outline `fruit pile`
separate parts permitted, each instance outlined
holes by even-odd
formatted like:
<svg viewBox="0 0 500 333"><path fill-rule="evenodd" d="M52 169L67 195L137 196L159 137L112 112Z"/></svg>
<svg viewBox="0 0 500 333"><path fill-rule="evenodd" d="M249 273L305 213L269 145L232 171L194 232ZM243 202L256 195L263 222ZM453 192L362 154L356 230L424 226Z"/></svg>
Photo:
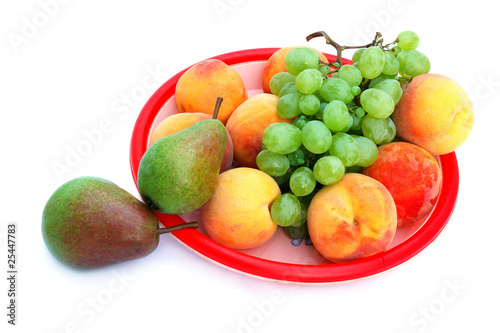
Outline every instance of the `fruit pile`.
<svg viewBox="0 0 500 333"><path fill-rule="evenodd" d="M266 62L262 74L262 92L249 97L243 80L235 69L216 59L204 60L192 66L180 76L176 86L175 103L178 112L161 121L153 130L137 173L137 183L142 202L120 192L116 185L89 177L70 181L55 192L46 204L42 219L42 231L47 248L61 261L79 268L98 267L145 256L156 248L159 235L171 230L160 226L154 213L181 215L197 211L207 235L222 245L235 249L248 249L264 244L282 227L291 239L308 238L322 256L333 262L351 261L385 251L393 240L396 230L424 219L431 211L440 193L442 177L440 167L435 156L452 152L466 141L474 122L471 103L463 88L446 76L430 73L430 60L418 50L419 38L415 32L404 31L392 42L386 44L378 32L372 42L359 46L341 46L324 32L313 33L305 39L322 38L337 50L336 57L329 57L312 47L300 46L279 48ZM355 48L351 61L342 57L342 51ZM185 223L178 228L196 227L198 223ZM114 216L109 211L129 212ZM132 222L122 223L128 216L132 217ZM120 232L127 227L133 232Z"/></svg>

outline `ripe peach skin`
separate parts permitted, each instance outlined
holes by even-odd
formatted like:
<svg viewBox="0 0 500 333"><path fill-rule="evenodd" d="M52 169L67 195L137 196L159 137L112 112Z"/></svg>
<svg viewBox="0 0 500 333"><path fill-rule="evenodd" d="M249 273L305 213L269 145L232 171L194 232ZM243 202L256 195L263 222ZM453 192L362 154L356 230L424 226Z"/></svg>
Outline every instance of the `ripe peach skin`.
<svg viewBox="0 0 500 333"><path fill-rule="evenodd" d="M286 122L291 123L294 119L286 119L279 117L276 110L276 106L279 98L274 95L266 93L260 93L249 98L236 109L227 122L226 126L232 138L234 147L234 160L241 166L257 168L256 159L257 154L262 150L262 141L263 133L267 126L273 123L280 122Z"/></svg>
<svg viewBox="0 0 500 333"><path fill-rule="evenodd" d="M217 97L222 97L223 101L218 113L218 119L225 124L232 113L248 96L247 91L242 78L235 70L220 60L216 59L208 59L195 64L181 75L176 85L175 96L175 101L177 109L179 113L190 112L188 113L199 112L212 115L216 103Z"/></svg>
<svg viewBox="0 0 500 333"><path fill-rule="evenodd" d="M313 198L308 209L307 222L311 239L318 252L334 263L346 262L363 258L385 251L393 240L397 226L397 216L395 203L390 193L381 183L374 179L359 173L346 173L342 179L332 185L324 186Z"/></svg>
<svg viewBox="0 0 500 333"><path fill-rule="evenodd" d="M409 225L424 218L430 213L438 198L441 189L442 181L442 175L440 167L435 158L423 148L407 142L392 142L378 147L378 158L373 164L361 170L362 173L379 181L389 190L395 202L397 208L398 222L398 226L404 226Z"/></svg>
<svg viewBox="0 0 500 333"><path fill-rule="evenodd" d="M277 73L282 72L286 72L285 61L286 56L289 51L294 48L299 46L292 46L290 47L284 47L279 49L272 54L265 64L262 76L262 82L263 92L267 93L271 93L269 86L269 83L272 77ZM313 48L320 56L320 59L325 62L328 62L326 56L321 52Z"/></svg>
<svg viewBox="0 0 500 333"><path fill-rule="evenodd" d="M178 113L170 116L161 121L155 128L152 133L150 138L149 145L150 146L160 138L176 133L189 127L195 123L202 120L211 119L213 116L203 113ZM220 169L220 172L225 171L232 167L233 157L233 143L230 135L226 128L227 136L226 145Z"/></svg>
<svg viewBox="0 0 500 333"><path fill-rule="evenodd" d="M201 209L201 220L204 228L210 238L219 243L233 249L249 249L261 245L270 239L275 233L277 226L272 220L270 214L270 205L281 193L278 185L270 176L259 170L251 168L240 167L231 169L220 174L215 192L211 198Z"/></svg>
<svg viewBox="0 0 500 333"><path fill-rule="evenodd" d="M474 120L473 108L470 100L466 92L458 83L443 75L430 73L414 77L408 84L403 87L403 95L393 113L392 118L396 127L398 136L427 150L433 155L439 155L449 153L455 150L463 144L469 136L473 126Z"/></svg>

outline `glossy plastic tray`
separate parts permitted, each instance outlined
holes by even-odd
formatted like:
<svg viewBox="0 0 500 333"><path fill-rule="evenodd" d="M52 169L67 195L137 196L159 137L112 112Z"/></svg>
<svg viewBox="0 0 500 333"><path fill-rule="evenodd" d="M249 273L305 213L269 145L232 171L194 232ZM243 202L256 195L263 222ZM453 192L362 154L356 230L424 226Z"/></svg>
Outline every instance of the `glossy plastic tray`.
<svg viewBox="0 0 500 333"><path fill-rule="evenodd" d="M382 253L359 260L336 264L330 263L319 254L312 245L301 242L292 242L280 227L273 238L263 245L253 249L244 251L237 251L218 244L206 235L202 226L198 229L186 229L173 232L174 237L196 253L215 263L238 272L260 278L284 282L314 284L344 282L369 277L392 269L414 257L436 239L446 225L454 209L459 185L459 173L455 152L436 157L442 169L443 179L441 194L433 210L426 219L409 227L399 228L389 249ZM179 78L188 68L186 68L165 82L150 98L144 106L138 117L132 134L130 150L130 163L134 180L137 186L137 173L140 160L147 148L151 132L160 121L176 112L174 96L176 84ZM278 48L260 48L233 52L213 57L222 60L239 72L245 83L249 96L262 92L262 71L267 60ZM158 214L162 224L167 227L198 219L198 211L184 216L177 216ZM336 56L325 54L330 61L334 61Z"/></svg>

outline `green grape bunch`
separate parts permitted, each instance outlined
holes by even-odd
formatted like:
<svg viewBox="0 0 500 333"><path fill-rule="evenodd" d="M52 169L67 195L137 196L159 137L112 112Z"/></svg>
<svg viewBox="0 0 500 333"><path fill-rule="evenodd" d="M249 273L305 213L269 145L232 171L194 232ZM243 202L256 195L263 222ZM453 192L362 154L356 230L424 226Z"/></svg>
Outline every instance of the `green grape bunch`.
<svg viewBox="0 0 500 333"><path fill-rule="evenodd" d="M271 93L279 97L277 104L277 114L284 119L293 119L292 123L280 122L269 125L263 132L263 147L256 160L259 169L273 177L280 186L283 194L271 204L271 218L284 229L291 239L307 238L307 207L314 194L322 187L334 184L348 172L355 172L374 163L378 156L378 146L391 142L396 139L396 129L391 116L403 93L402 86L413 77L430 72L430 62L426 55L416 49L420 42L418 35L411 31L402 31L393 42L386 44L379 32L369 44L358 46L341 46L322 31L307 36L305 40L323 36L327 43L335 48L337 52L335 61L326 63L321 60L319 54L309 47L294 47L285 56L286 72L276 73L269 82ZM343 65L342 50L355 49L351 62Z"/></svg>

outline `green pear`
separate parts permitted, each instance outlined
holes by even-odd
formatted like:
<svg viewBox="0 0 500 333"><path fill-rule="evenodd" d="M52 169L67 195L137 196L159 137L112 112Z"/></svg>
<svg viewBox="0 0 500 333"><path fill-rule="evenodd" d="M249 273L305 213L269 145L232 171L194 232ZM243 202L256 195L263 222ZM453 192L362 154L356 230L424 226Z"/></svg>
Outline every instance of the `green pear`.
<svg viewBox="0 0 500 333"><path fill-rule="evenodd" d="M222 122L216 119L222 98L218 98L215 108L213 118L200 121L185 129L174 134L161 138L148 148L142 158L139 166L137 179L139 191L145 203L153 209L161 213L167 214L178 215L195 211L208 201L215 191L227 138L226 130Z"/></svg>
<svg viewBox="0 0 500 333"><path fill-rule="evenodd" d="M51 196L45 206L42 216L42 235L46 246L51 254L57 259L66 265L81 269L102 267L147 256L157 248L160 234L188 227L196 227L198 223L186 223L170 228L159 228L159 223L155 212L128 192L107 180L95 177L80 177L69 181L59 187Z"/></svg>

